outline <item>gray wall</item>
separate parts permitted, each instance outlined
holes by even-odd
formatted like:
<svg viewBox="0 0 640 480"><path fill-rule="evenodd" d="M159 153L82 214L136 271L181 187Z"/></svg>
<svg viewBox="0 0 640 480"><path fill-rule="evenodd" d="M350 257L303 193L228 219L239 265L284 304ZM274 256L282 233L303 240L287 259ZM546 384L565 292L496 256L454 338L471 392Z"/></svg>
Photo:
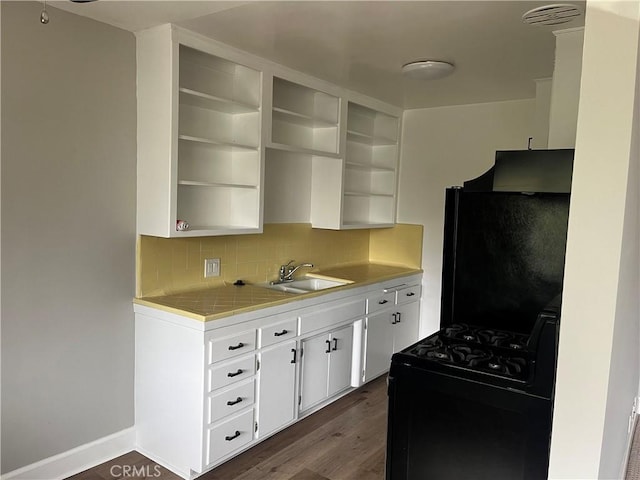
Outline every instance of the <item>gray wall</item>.
<svg viewBox="0 0 640 480"><path fill-rule="evenodd" d="M134 294L135 238L136 113L135 92L135 37L130 33L49 7L50 24L40 25L41 2L1 2L2 9L1 218L2 420L2 473L7 472L133 426L133 318L131 300Z"/></svg>
<svg viewBox="0 0 640 480"><path fill-rule="evenodd" d="M609 381L599 473L600 478L618 478L621 466L620 457L626 455L628 420L632 401L638 394L638 384L640 377L640 354L638 345L640 340L640 221L640 198L639 194L640 176L640 43L638 43L638 61L636 66L635 89L635 101L631 130L628 180L626 190L625 216L624 218L615 323L612 342Z"/></svg>

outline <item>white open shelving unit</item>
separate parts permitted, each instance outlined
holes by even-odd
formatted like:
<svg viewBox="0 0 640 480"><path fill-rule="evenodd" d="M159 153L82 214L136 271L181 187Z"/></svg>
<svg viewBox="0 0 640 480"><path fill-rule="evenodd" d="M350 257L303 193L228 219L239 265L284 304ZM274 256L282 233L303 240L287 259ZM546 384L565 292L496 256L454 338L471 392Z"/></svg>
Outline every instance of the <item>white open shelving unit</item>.
<svg viewBox="0 0 640 480"><path fill-rule="evenodd" d="M342 229L388 227L395 222L399 130L401 109L349 91L171 25L163 25L137 33L138 101L138 234L165 237L177 237L261 233L264 217L270 222L311 223L315 228ZM178 231L176 224L181 219L191 226L187 231Z"/></svg>
<svg viewBox="0 0 640 480"><path fill-rule="evenodd" d="M228 233L246 230L251 231L259 228L260 192L261 72L180 44L179 49L179 74L178 165L177 220L185 220L191 225L190 232L217 231Z"/></svg>
<svg viewBox="0 0 640 480"><path fill-rule="evenodd" d="M270 148L294 151L309 155L337 154L339 145L339 128L340 98L278 77L273 77L272 121L271 125L272 133Z"/></svg>
<svg viewBox="0 0 640 480"><path fill-rule="evenodd" d="M348 102L344 161L339 162L317 159L313 162L314 197L312 201L312 223L315 227L338 229L379 228L392 226L395 222L398 155L399 118L352 102Z"/></svg>
<svg viewBox="0 0 640 480"><path fill-rule="evenodd" d="M348 108L343 214L342 227L357 227L361 225L374 226L389 226L395 223L399 122L399 118L350 102Z"/></svg>
<svg viewBox="0 0 640 480"><path fill-rule="evenodd" d="M166 25L138 34L138 233L166 237L221 235L240 233L258 233L262 231L262 116L263 80L261 71L224 57L224 53L188 32ZM190 227L185 232L177 229L178 220L186 221Z"/></svg>

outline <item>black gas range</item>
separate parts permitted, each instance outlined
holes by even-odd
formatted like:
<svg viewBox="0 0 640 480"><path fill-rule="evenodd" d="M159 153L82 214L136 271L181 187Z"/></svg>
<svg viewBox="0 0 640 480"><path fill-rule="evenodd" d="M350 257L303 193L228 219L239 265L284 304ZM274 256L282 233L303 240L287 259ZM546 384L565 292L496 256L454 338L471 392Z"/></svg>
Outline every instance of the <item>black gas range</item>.
<svg viewBox="0 0 640 480"><path fill-rule="evenodd" d="M445 367L457 368L470 372L476 372L481 375L488 375L518 382L528 382L532 369L532 350L528 344L530 336L507 331L463 324L454 324L424 339L406 351L406 355L416 357L416 361L423 359L429 362L435 362L432 368Z"/></svg>
<svg viewBox="0 0 640 480"><path fill-rule="evenodd" d="M393 362L401 365L414 367L491 384L548 398L552 397L559 326L560 297L558 296L541 311L532 330L528 334L460 323L452 324L425 338L395 355Z"/></svg>
<svg viewBox="0 0 640 480"><path fill-rule="evenodd" d="M392 356L388 381L389 406L386 475L386 480L542 480L547 478L552 418L569 204L569 193L561 189L569 185L572 151L518 152L501 159L515 167L518 175L510 177L498 169L446 192L440 330ZM569 177L558 192L543 181L550 163L555 166L566 164ZM524 163L532 156L545 156L537 178ZM496 184L518 186L516 191L494 189ZM541 191L530 189L526 184L532 177L534 186L542 186Z"/></svg>

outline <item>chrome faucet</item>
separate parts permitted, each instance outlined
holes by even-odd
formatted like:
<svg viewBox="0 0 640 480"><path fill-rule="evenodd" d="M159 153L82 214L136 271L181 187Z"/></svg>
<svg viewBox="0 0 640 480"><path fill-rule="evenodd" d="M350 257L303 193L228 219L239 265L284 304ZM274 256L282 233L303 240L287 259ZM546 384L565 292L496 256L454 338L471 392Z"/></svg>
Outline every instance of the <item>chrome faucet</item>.
<svg viewBox="0 0 640 480"><path fill-rule="evenodd" d="M293 267L294 259L285 264L280 266L279 271L279 277L277 281L270 282L272 284L285 283L294 281L293 275L299 268L306 267L312 268L314 265L310 263L304 263Z"/></svg>

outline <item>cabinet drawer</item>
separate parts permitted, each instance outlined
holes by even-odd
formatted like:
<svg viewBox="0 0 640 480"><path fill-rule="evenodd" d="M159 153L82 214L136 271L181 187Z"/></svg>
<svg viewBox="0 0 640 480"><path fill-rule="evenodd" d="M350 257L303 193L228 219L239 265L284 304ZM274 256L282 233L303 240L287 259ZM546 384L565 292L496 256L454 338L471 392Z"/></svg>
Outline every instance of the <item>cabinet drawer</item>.
<svg viewBox="0 0 640 480"><path fill-rule="evenodd" d="M254 428L253 409L244 413L208 430L207 435L207 464L211 464L240 448L252 441Z"/></svg>
<svg viewBox="0 0 640 480"><path fill-rule="evenodd" d="M421 291L421 285L415 285L413 286L407 287L397 290L397 304L402 304L418 300L420 299Z"/></svg>
<svg viewBox="0 0 640 480"><path fill-rule="evenodd" d="M256 330L252 330L222 338L209 338L208 343L208 352L209 350L208 361L211 364L229 358L255 350L256 346Z"/></svg>
<svg viewBox="0 0 640 480"><path fill-rule="evenodd" d="M208 401L208 423L214 423L221 419L246 408L254 404L255 398L255 379L238 385L230 389L209 396Z"/></svg>
<svg viewBox="0 0 640 480"><path fill-rule="evenodd" d="M209 381L208 390L212 391L248 378L254 375L256 370L256 365L255 354L247 357L209 368Z"/></svg>
<svg viewBox="0 0 640 480"><path fill-rule="evenodd" d="M386 293L382 292L373 295L367 298L367 313L370 313L387 308L395 304L395 291L391 291Z"/></svg>
<svg viewBox="0 0 640 480"><path fill-rule="evenodd" d="M300 333L303 334L325 328L332 325L351 319L355 319L359 316L363 316L365 312L365 304L364 299L323 309L315 313L306 314L301 316L301 322Z"/></svg>
<svg viewBox="0 0 640 480"><path fill-rule="evenodd" d="M274 344L297 336L297 317L289 320L265 327L260 329L260 344L261 348L269 346Z"/></svg>

